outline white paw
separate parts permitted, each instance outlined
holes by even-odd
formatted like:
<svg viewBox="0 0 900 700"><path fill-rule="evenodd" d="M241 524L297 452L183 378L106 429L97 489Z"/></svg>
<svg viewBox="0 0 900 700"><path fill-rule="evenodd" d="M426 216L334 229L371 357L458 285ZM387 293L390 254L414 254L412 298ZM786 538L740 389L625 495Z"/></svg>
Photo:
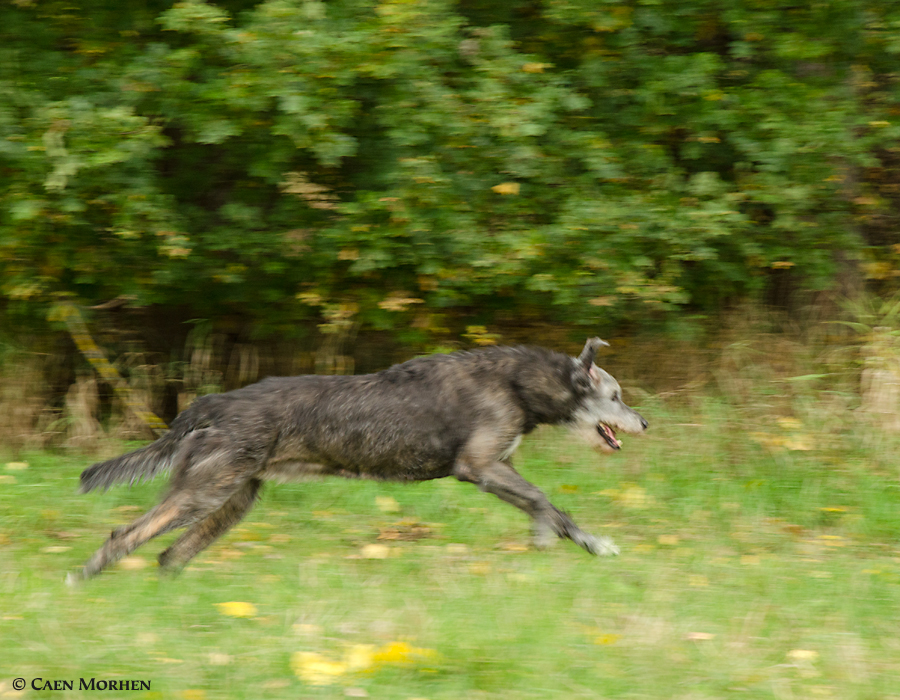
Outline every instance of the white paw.
<svg viewBox="0 0 900 700"><path fill-rule="evenodd" d="M620 549L611 538L605 537L597 537L590 535L586 535L584 541L578 543L592 554L600 556L614 556L620 554Z"/></svg>

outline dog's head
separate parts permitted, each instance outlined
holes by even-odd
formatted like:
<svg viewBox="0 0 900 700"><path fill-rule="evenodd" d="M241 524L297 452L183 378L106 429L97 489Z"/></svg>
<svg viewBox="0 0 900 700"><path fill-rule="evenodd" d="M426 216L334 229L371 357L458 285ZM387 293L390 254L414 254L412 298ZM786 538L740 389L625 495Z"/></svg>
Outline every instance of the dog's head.
<svg viewBox="0 0 900 700"><path fill-rule="evenodd" d="M609 344L598 338L592 338L587 341L581 354L573 360L573 381L580 394L579 405L572 415L571 428L582 436L592 447L601 452L610 453L621 449L622 443L616 436L617 431L633 434L643 433L649 427L645 419L622 401L621 388L613 377L594 363L595 356L598 349Z"/></svg>

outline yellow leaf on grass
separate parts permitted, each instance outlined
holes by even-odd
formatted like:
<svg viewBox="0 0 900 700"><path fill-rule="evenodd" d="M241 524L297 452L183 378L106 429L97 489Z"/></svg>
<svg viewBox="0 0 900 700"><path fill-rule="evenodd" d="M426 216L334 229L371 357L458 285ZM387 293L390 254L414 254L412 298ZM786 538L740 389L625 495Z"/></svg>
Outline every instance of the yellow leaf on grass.
<svg viewBox="0 0 900 700"><path fill-rule="evenodd" d="M375 646L367 644L357 644L351 646L346 650L344 658L344 663L348 670L354 672L367 670L371 668L375 665Z"/></svg>
<svg viewBox="0 0 900 700"><path fill-rule="evenodd" d="M432 649L414 647L405 642L397 641L388 644L382 647L375 652L372 657L373 664L378 665L388 664L397 665L408 665L416 662L436 658L437 652Z"/></svg>
<svg viewBox="0 0 900 700"><path fill-rule="evenodd" d="M477 561L469 564L469 569L470 573L477 575L488 575L491 571L491 566L490 562L484 561Z"/></svg>
<svg viewBox="0 0 900 700"><path fill-rule="evenodd" d="M611 645L616 643L621 637L621 635L615 634L602 634L594 639L594 643L600 645Z"/></svg>
<svg viewBox="0 0 900 700"><path fill-rule="evenodd" d="M291 658L291 667L297 677L310 684L320 686L331 685L347 672L347 666L342 663L333 661L322 655L315 652L295 652Z"/></svg>
<svg viewBox="0 0 900 700"><path fill-rule="evenodd" d="M186 689L181 692L181 697L185 700L205 700L206 696L206 692L201 689Z"/></svg>
<svg viewBox="0 0 900 700"><path fill-rule="evenodd" d="M389 643L377 649L373 645L359 644L350 646L346 649L343 661L339 662L317 652L295 652L291 658L291 667L297 677L312 685L330 685L346 674L373 671L383 666L394 665L406 666L434 659L439 655L432 649L415 647L405 642L398 641Z"/></svg>
<svg viewBox="0 0 900 700"><path fill-rule="evenodd" d="M490 189L494 192L501 195L518 195L520 191L520 184L515 182L505 182L494 186Z"/></svg>
<svg viewBox="0 0 900 700"><path fill-rule="evenodd" d="M628 485L622 491L618 499L625 507L636 509L640 509L652 505L654 501L653 497L647 494L645 489L641 487L633 485Z"/></svg>
<svg viewBox="0 0 900 700"><path fill-rule="evenodd" d="M811 662L817 660L819 656L818 652L813 650L797 649L787 652L787 657L793 661L804 661Z"/></svg>
<svg viewBox="0 0 900 700"><path fill-rule="evenodd" d="M689 641L706 641L714 639L716 635L715 634L700 632L691 632L685 635L685 639Z"/></svg>
<svg viewBox="0 0 900 700"><path fill-rule="evenodd" d="M5 464L5 468L10 471L20 471L28 469L30 463L26 462L9 462Z"/></svg>
<svg viewBox="0 0 900 700"><path fill-rule="evenodd" d="M138 556L128 556L121 559L118 563L118 567L127 570L138 570L146 568L150 564L147 560Z"/></svg>
<svg viewBox="0 0 900 700"><path fill-rule="evenodd" d="M791 430L794 430L802 427L802 423L798 419L791 417L779 417L776 422L783 428Z"/></svg>
<svg viewBox="0 0 900 700"><path fill-rule="evenodd" d="M803 435L793 435L784 440L784 447L789 450L794 451L811 451L814 449L812 440L809 436Z"/></svg>
<svg viewBox="0 0 900 700"><path fill-rule="evenodd" d="M216 604L221 614L228 616L240 618L247 618L255 616L258 612L256 606L248 602L231 601L231 602L218 603Z"/></svg>
<svg viewBox="0 0 900 700"><path fill-rule="evenodd" d="M400 511L400 505L393 497L387 496L376 496L375 501L378 508L383 512L396 512Z"/></svg>
<svg viewBox="0 0 900 700"><path fill-rule="evenodd" d="M361 557L368 559L386 559L390 554L390 549L387 545L379 544L367 544L362 547L361 552Z"/></svg>

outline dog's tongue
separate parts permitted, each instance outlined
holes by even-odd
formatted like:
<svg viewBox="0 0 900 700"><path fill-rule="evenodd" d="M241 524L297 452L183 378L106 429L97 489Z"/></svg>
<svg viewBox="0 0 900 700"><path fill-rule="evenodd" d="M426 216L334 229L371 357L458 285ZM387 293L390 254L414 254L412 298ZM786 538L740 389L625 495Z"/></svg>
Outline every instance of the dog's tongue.
<svg viewBox="0 0 900 700"><path fill-rule="evenodd" d="M597 426L597 430L612 448L617 450L621 448L622 442L615 437L615 431L610 427L600 422Z"/></svg>

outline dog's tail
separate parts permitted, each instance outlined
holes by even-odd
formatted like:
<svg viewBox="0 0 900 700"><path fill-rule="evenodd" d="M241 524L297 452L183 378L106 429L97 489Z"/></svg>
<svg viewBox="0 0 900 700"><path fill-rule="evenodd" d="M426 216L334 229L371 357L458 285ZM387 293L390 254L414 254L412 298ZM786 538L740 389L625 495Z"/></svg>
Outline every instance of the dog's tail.
<svg viewBox="0 0 900 700"><path fill-rule="evenodd" d="M132 486L136 481L149 480L170 470L184 445L184 438L196 429L208 426L210 421L210 408L215 403L214 395L208 395L197 400L176 418L168 432L151 444L110 460L94 464L82 473L80 479L80 493L86 493L98 488L107 489L114 484L128 482Z"/></svg>
<svg viewBox="0 0 900 700"><path fill-rule="evenodd" d="M179 446L177 439L167 434L151 444L113 459L97 463L82 472L80 479L80 493L86 493L97 488L107 489L114 484L127 482L131 485L140 480L149 480L160 474L170 470Z"/></svg>

